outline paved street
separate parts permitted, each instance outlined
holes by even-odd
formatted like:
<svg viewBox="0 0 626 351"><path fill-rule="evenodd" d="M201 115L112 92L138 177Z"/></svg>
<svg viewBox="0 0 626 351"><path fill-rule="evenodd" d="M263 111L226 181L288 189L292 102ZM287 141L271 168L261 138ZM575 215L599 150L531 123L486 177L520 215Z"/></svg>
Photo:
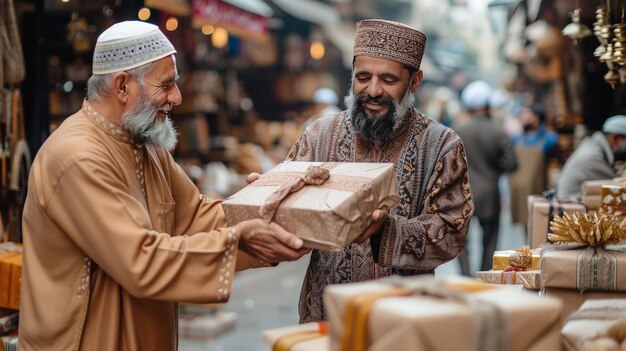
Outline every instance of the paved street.
<svg viewBox="0 0 626 351"><path fill-rule="evenodd" d="M229 302L222 308L224 312L235 312L237 316L237 321L234 329L213 340L207 341L195 341L187 339L180 339L179 351L262 351L269 350L268 346L264 345L261 335L261 330L284 326L298 324L297 304L302 280L309 260L309 255L296 262L282 263L274 268L245 271L238 274L234 281L233 293ZM507 203L505 198L501 220L498 249L513 249L524 245L525 241L521 228L511 226ZM481 235L480 228L476 222L471 224L469 238L469 242L471 266L474 271L480 266L481 249ZM460 271L457 260L453 260L439 267L436 271L437 276L459 275Z"/></svg>

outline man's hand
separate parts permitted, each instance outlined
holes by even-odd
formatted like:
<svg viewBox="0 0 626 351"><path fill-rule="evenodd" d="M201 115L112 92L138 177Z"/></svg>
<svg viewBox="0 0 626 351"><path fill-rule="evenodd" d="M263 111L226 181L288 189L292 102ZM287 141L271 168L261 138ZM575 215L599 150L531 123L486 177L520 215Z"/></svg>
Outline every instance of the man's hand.
<svg viewBox="0 0 626 351"><path fill-rule="evenodd" d="M373 211L372 216L372 222L359 237L358 237L352 242L358 243L362 243L373 235L381 230L384 224L388 217L388 208L384 207Z"/></svg>
<svg viewBox="0 0 626 351"><path fill-rule="evenodd" d="M247 176L246 181L249 185L250 184L255 181L260 177L260 174L255 172L252 172Z"/></svg>
<svg viewBox="0 0 626 351"><path fill-rule="evenodd" d="M254 219L241 222L237 226L241 234L239 248L250 255L264 262L273 263L296 260L312 250L303 247L303 241L294 234L287 231L279 225L273 222L268 226L262 219Z"/></svg>

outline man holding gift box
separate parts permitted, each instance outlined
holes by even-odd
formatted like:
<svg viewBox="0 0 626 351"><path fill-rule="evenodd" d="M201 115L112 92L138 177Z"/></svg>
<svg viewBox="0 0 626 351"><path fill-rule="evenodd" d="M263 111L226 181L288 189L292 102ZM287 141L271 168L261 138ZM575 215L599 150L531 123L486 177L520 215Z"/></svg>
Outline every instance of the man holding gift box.
<svg viewBox="0 0 626 351"><path fill-rule="evenodd" d="M582 143L570 157L565 164L557 183L557 197L563 198L568 197L582 198L582 185L584 181L603 179L609 179L617 177L615 166L615 161L626 161L626 115L618 115L608 118L603 125L602 131L599 131L588 137Z"/></svg>
<svg viewBox="0 0 626 351"><path fill-rule="evenodd" d="M474 209L469 183L464 145L454 131L427 117L412 107L413 95L418 89L423 77L420 65L427 38L422 32L400 23L383 20L363 20L357 24L354 55L352 88L345 100L348 110L316 121L308 127L290 151L288 159L300 161L341 162L387 162L396 164L395 172L401 198L399 204L390 209L376 210L372 215L373 222L356 241L339 252L313 251L301 294L300 307L301 323L325 319L322 302L322 289L329 284L364 281L394 274L410 275L432 274L437 266L456 257L464 245L470 219Z"/></svg>
<svg viewBox="0 0 626 351"><path fill-rule="evenodd" d="M24 263L20 312L19 350L45 349L67 350L175 350L177 345L178 301L197 303L227 302L235 270L255 266L269 266L268 262L297 259L307 252L301 240L274 223L268 225L260 219L245 221L231 227L226 227L221 203L202 196L168 152L176 144L176 134L169 117L172 107L181 103L181 94L176 84L177 74L174 47L157 26L143 22L129 21L115 24L100 35L95 46L93 74L88 83L88 97L81 110L67 119L44 143L32 166L24 215Z"/></svg>

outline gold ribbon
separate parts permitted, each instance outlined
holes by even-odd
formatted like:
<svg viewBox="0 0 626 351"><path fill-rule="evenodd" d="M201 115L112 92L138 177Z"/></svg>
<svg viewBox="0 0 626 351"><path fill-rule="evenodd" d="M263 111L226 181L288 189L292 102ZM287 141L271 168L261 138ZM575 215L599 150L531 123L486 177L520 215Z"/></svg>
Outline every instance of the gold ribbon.
<svg viewBox="0 0 626 351"><path fill-rule="evenodd" d="M273 344L272 351L289 351L297 343L328 335L328 330L329 330L327 322L317 322L318 326L318 330L304 331L298 332L291 334L286 335L281 337Z"/></svg>
<svg viewBox="0 0 626 351"><path fill-rule="evenodd" d="M342 334L340 351L366 351L369 341L367 322L368 316L374 303L381 298L388 297L407 296L414 295L412 290L401 288L375 292L354 296L347 301L344 317L344 328Z"/></svg>

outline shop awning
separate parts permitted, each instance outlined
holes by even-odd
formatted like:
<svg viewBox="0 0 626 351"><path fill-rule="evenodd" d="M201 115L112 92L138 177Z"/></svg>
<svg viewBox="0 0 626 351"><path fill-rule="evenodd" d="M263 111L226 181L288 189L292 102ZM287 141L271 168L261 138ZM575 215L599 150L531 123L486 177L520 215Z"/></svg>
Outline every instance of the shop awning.
<svg viewBox="0 0 626 351"><path fill-rule="evenodd" d="M272 17L272 9L260 0L192 0L192 7L193 17L192 22L194 26L199 27L206 24L223 27L236 36L254 40L266 40L268 36L268 17Z"/></svg>
<svg viewBox="0 0 626 351"><path fill-rule="evenodd" d="M327 24L334 24L340 22L341 18L337 10L333 7L316 1L306 0L270 0L286 12L292 16L299 18L303 20L323 26Z"/></svg>
<svg viewBox="0 0 626 351"><path fill-rule="evenodd" d="M145 6L170 13L170 14L178 16L187 16L191 14L191 7L186 0L145 0Z"/></svg>

